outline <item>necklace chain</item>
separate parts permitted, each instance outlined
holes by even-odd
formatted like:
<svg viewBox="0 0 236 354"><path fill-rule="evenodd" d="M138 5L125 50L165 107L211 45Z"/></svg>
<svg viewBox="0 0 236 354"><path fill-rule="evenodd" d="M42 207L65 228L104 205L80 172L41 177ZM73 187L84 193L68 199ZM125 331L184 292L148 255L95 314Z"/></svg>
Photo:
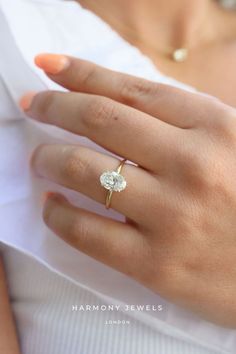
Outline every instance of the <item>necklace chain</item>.
<svg viewBox="0 0 236 354"><path fill-rule="evenodd" d="M158 50L156 46L149 44L147 44L147 41L143 40L142 41L142 45L149 50L151 49L155 52L170 59L171 60L175 61L177 63L183 62L187 60L189 53L189 48L185 47L173 48L168 48L168 50ZM137 38L132 38L126 34L124 35L122 35L122 37L132 44L136 45L137 41Z"/></svg>
<svg viewBox="0 0 236 354"><path fill-rule="evenodd" d="M192 44L187 46L171 47L164 49L166 50L160 49L155 43L150 43L150 39L148 37L146 38L137 36L137 32L133 28L122 22L117 19L115 15L111 12L106 17L106 8L98 4L96 0L77 0L80 4L82 6L88 10L92 11L104 21L115 31L128 42L133 45L139 48L140 46L147 49L145 50L151 52L164 56L175 62L181 62L186 61L189 56L190 50L193 51L193 47ZM208 40L204 39L204 45L209 45L216 41L216 38ZM231 0L221 0L221 2L226 1L233 1ZM219 40L217 36L217 42Z"/></svg>
<svg viewBox="0 0 236 354"><path fill-rule="evenodd" d="M189 48L183 47L176 48L170 47L164 51L163 49L158 49L156 45L151 44L149 40L144 38L138 38L135 30L127 25L121 23L113 14L109 14L109 21L105 20L109 25L127 41L133 45L137 46L137 42L141 40L143 46L150 50L151 49L157 53L170 59L176 62L182 62L186 60L188 56L189 52ZM103 10L100 5L99 7L95 1L91 1L89 5L92 5L93 9L101 18L100 13L107 13L104 11L100 12ZM83 6L83 1L80 2L82 6L86 7L86 2Z"/></svg>
<svg viewBox="0 0 236 354"><path fill-rule="evenodd" d="M141 43L141 46L149 51L152 50L152 52L157 53L178 63L186 61L188 59L190 50L191 50L190 46L169 47L164 50L159 48L154 44L150 42L149 38L138 37L136 31L131 27L120 21L116 18L113 13L109 13L109 16L104 16L106 13L105 9L100 5L98 6L97 2L93 0L90 1L78 0L83 7L89 10L91 10L103 20L114 30L122 37L128 42L133 45L139 47L138 43Z"/></svg>

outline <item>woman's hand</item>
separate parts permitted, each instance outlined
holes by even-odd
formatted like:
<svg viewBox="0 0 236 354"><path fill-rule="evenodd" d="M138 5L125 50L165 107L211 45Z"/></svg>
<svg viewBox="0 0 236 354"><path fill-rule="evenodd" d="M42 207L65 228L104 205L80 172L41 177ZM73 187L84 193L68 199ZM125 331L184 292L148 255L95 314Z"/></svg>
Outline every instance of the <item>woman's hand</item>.
<svg viewBox="0 0 236 354"><path fill-rule="evenodd" d="M45 203L43 215L46 224L59 236L74 247L136 280L171 301L195 312L209 320L222 325L236 327L236 113L234 109L211 97L187 92L179 89L114 72L84 61L66 57L42 55L36 59L37 64L45 70L51 79L73 92L45 92L23 97L22 104L27 114L34 119L61 127L76 134L85 136L112 152L134 162L139 166L125 164L122 172L128 184L126 189L120 193L113 192L112 207L127 217L127 223L115 221L72 206L63 196L50 195ZM80 192L101 203L105 203L106 191L100 184L99 177L104 171L116 169L119 163L116 158L96 152L81 145L41 145L34 153L33 166L38 174L76 191Z"/></svg>

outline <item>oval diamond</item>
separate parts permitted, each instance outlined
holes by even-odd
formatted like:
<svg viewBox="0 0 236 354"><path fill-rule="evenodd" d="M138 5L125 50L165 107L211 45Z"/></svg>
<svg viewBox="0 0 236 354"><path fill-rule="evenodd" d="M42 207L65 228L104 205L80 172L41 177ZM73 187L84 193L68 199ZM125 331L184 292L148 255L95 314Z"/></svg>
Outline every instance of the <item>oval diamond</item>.
<svg viewBox="0 0 236 354"><path fill-rule="evenodd" d="M126 188L127 183L124 177L119 173L115 171L106 171L108 172L104 172L100 177L100 181L102 186L106 189L112 191L120 192Z"/></svg>

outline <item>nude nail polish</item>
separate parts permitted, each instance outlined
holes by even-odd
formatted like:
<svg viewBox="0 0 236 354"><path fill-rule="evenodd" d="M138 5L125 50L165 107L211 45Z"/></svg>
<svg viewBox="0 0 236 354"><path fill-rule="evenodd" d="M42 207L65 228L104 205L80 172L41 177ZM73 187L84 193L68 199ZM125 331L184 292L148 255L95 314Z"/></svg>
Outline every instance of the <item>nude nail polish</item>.
<svg viewBox="0 0 236 354"><path fill-rule="evenodd" d="M41 201L43 205L48 199L52 199L60 201L67 201L66 197L65 197L62 195L56 192L48 191L43 193L42 193L41 197Z"/></svg>
<svg viewBox="0 0 236 354"><path fill-rule="evenodd" d="M26 93L21 99L20 98L19 105L23 111L25 111L29 110L30 107L34 97L36 94L36 92L30 92Z"/></svg>
<svg viewBox="0 0 236 354"><path fill-rule="evenodd" d="M36 66L37 66L45 71L46 73L56 75L54 74L58 74L64 70L70 65L70 61L69 58L63 55L53 54L40 54L36 56L34 61L35 61Z"/></svg>
<svg viewBox="0 0 236 354"><path fill-rule="evenodd" d="M48 199L57 195L55 192L47 191L49 192L46 192L42 193L41 198L41 203L44 204Z"/></svg>

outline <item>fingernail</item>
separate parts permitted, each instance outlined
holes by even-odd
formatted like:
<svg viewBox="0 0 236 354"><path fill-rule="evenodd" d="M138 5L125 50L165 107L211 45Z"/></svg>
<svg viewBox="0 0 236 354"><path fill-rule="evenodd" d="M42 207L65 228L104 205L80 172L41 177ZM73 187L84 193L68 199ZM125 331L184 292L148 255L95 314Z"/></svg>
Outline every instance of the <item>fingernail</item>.
<svg viewBox="0 0 236 354"><path fill-rule="evenodd" d="M67 68L70 64L69 58L63 55L53 54L40 54L36 56L34 61L35 61L36 66L37 66L42 69L47 73L52 74L57 74Z"/></svg>
<svg viewBox="0 0 236 354"><path fill-rule="evenodd" d="M43 205L46 201L48 199L51 197L52 197L57 194L54 192L48 191L50 192L44 192L41 197L41 201Z"/></svg>
<svg viewBox="0 0 236 354"><path fill-rule="evenodd" d="M66 201L67 199L62 195L56 192L48 191L49 192L44 192L41 197L41 201L43 205L48 199L55 199L59 200L63 201L62 200Z"/></svg>
<svg viewBox="0 0 236 354"><path fill-rule="evenodd" d="M26 93L21 99L20 98L19 105L23 111L25 111L29 110L30 107L33 100L33 99L37 93L35 92L30 92Z"/></svg>

